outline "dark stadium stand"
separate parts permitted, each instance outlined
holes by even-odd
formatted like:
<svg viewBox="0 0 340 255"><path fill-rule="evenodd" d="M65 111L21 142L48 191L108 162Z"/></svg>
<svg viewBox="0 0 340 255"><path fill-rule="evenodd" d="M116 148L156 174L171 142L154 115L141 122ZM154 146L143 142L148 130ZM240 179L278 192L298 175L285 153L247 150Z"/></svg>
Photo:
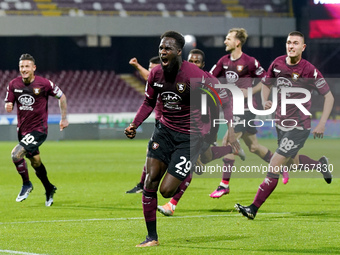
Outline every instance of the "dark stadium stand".
<svg viewBox="0 0 340 255"><path fill-rule="evenodd" d="M88 71L72 70L67 71L66 70L55 72L40 72L35 73L51 80L61 88L67 97L68 107L68 112L73 114L82 113L108 113L131 112L136 112L143 101L144 97L143 93L144 87L144 82L137 71L132 75L118 75L113 71L96 71L92 70ZM6 87L11 80L19 75L19 72L15 70L0 70L0 94L4 98L6 91ZM318 112L323 107L323 100L318 95L312 94L313 103L311 111L315 118ZM340 96L335 93L335 106L332 113L331 119L340 119ZM59 114L60 112L57 100L50 98L49 103L49 114ZM128 76L139 81L139 92L132 86L132 82L127 82L121 77ZM338 79L329 79L333 92L336 92L335 88L338 83ZM0 107L0 114L6 114L4 107Z"/></svg>
<svg viewBox="0 0 340 255"><path fill-rule="evenodd" d="M222 16L239 17L262 16L292 16L290 0L259 0L255 1L243 0L173 0L169 1L149 0L8 0L0 2L0 9L4 15L31 15L54 16L72 16L95 15L126 16Z"/></svg>
<svg viewBox="0 0 340 255"><path fill-rule="evenodd" d="M68 113L105 113L128 112L136 112L143 101L144 96L128 84L112 71L64 71L37 73L37 75L40 75L51 80L61 88L67 97L68 107ZM14 70L10 71L0 71L0 95L6 95L6 87L10 80L18 76L19 72ZM59 114L58 100L53 100L53 97L49 101L49 114ZM6 114L4 107L0 107L0 114Z"/></svg>

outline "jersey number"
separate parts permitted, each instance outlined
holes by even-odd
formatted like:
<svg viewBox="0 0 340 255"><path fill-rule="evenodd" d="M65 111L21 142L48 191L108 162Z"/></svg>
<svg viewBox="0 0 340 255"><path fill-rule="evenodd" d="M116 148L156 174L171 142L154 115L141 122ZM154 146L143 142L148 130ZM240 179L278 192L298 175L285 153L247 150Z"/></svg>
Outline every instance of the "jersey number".
<svg viewBox="0 0 340 255"><path fill-rule="evenodd" d="M176 173L177 173L183 176L187 176L186 175L190 170L192 166L192 165L191 161L186 159L186 157L182 156L180 158L182 161L176 164L175 166L177 170L176 169Z"/></svg>
<svg viewBox="0 0 340 255"><path fill-rule="evenodd" d="M32 134L28 134L24 136L21 141L23 143L26 145L32 144L33 143L35 139L34 136L30 135Z"/></svg>
<svg viewBox="0 0 340 255"><path fill-rule="evenodd" d="M288 151L292 149L294 145L294 141L292 140L287 139L289 138L285 138L281 141L280 148L281 149L285 149L283 150Z"/></svg>

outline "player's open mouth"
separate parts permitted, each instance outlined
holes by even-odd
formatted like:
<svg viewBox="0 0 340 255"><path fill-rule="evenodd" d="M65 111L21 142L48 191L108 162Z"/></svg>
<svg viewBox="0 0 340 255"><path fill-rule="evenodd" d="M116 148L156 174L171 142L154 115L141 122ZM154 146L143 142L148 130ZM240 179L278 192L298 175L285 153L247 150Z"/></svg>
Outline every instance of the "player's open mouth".
<svg viewBox="0 0 340 255"><path fill-rule="evenodd" d="M169 61L167 58L161 58L162 64L164 66L168 65Z"/></svg>

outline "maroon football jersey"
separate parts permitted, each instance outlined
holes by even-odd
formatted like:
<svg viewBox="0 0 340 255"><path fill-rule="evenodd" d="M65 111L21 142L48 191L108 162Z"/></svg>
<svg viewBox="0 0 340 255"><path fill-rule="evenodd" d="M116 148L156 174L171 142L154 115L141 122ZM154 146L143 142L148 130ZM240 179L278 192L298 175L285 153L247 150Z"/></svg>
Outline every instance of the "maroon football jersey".
<svg viewBox="0 0 340 255"><path fill-rule="evenodd" d="M133 122L138 126L149 116L153 109L159 96L163 104L161 120L159 121L169 128L178 132L187 134L194 133L202 133L203 127L203 123L200 122L201 118L201 113L200 108L191 107L190 100L190 94L202 86L206 79L210 80L214 79L216 84L218 82L216 79L193 64L186 61L183 61L180 69L174 81L166 81L161 65L157 66L151 70L147 83L145 93L145 101L139 109ZM191 80L199 80L203 83L191 82Z"/></svg>
<svg viewBox="0 0 340 255"><path fill-rule="evenodd" d="M237 87L241 88L246 89L253 86L253 78L261 78L265 76L265 71L260 64L255 58L248 55L244 53L242 53L241 57L233 61L230 54L228 54L219 59L216 65L214 65L210 71L212 75L218 78L223 77L225 78L228 84L236 84ZM256 102L255 95L253 95L253 104L254 108L257 108ZM245 109L248 109L247 101L245 98L245 106L244 104Z"/></svg>
<svg viewBox="0 0 340 255"><path fill-rule="evenodd" d="M22 77L18 77L12 80L9 84L7 88L7 92L5 102L11 102L17 106L18 125L17 123L18 131L23 135L24 135L33 131L37 131L48 134L47 133L48 105L48 97L52 96L60 99L63 94L59 87L49 80L39 76L35 76L35 78L33 82L27 85L22 81Z"/></svg>
<svg viewBox="0 0 340 255"><path fill-rule="evenodd" d="M281 126L295 126L296 122L298 127L301 129L311 129L311 115L306 115L294 104L287 104L286 111L286 115L282 115L281 102L281 88L284 87L303 88L309 91L316 90L319 94L323 95L327 94L330 90L329 86L319 70L314 67L311 63L304 59L302 59L297 65L288 65L286 62L286 54L275 59L269 68L266 77L262 78L262 83L268 86L277 86L278 90L278 102L275 119L279 119L279 122L275 122ZM287 99L299 99L307 97L302 93L287 93ZM301 104L309 111L312 103L310 99L308 102ZM292 119L296 121L286 121ZM284 125L282 125L282 121L284 121Z"/></svg>
<svg viewBox="0 0 340 255"><path fill-rule="evenodd" d="M161 100L158 98L156 105L154 109L155 115L155 120L159 120L161 118L162 114L162 108L163 106Z"/></svg>

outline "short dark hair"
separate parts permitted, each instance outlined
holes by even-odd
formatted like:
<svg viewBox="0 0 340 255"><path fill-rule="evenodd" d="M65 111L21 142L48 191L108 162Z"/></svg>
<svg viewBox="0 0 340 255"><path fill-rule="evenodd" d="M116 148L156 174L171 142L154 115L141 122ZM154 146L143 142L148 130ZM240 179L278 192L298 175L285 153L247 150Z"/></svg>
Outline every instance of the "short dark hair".
<svg viewBox="0 0 340 255"><path fill-rule="evenodd" d="M150 57L149 63L158 64L160 64L161 63L160 58L159 56L155 56L151 58Z"/></svg>
<svg viewBox="0 0 340 255"><path fill-rule="evenodd" d="M169 31L165 32L163 35L162 34L160 38L163 39L165 37L169 37L175 39L177 47L181 49L183 49L183 48L185 44L185 39L183 35L175 31Z"/></svg>
<svg viewBox="0 0 340 255"><path fill-rule="evenodd" d="M298 36L302 37L302 38L304 42L304 34L298 31L293 31L289 33L288 36Z"/></svg>
<svg viewBox="0 0 340 255"><path fill-rule="evenodd" d="M26 53L24 54L22 54L19 59L19 62L23 60L29 60L33 62L35 65L35 59L30 54Z"/></svg>
<svg viewBox="0 0 340 255"><path fill-rule="evenodd" d="M191 54L198 54L202 56L203 63L205 60L205 54L202 50L198 49L193 49L189 52L189 56Z"/></svg>

